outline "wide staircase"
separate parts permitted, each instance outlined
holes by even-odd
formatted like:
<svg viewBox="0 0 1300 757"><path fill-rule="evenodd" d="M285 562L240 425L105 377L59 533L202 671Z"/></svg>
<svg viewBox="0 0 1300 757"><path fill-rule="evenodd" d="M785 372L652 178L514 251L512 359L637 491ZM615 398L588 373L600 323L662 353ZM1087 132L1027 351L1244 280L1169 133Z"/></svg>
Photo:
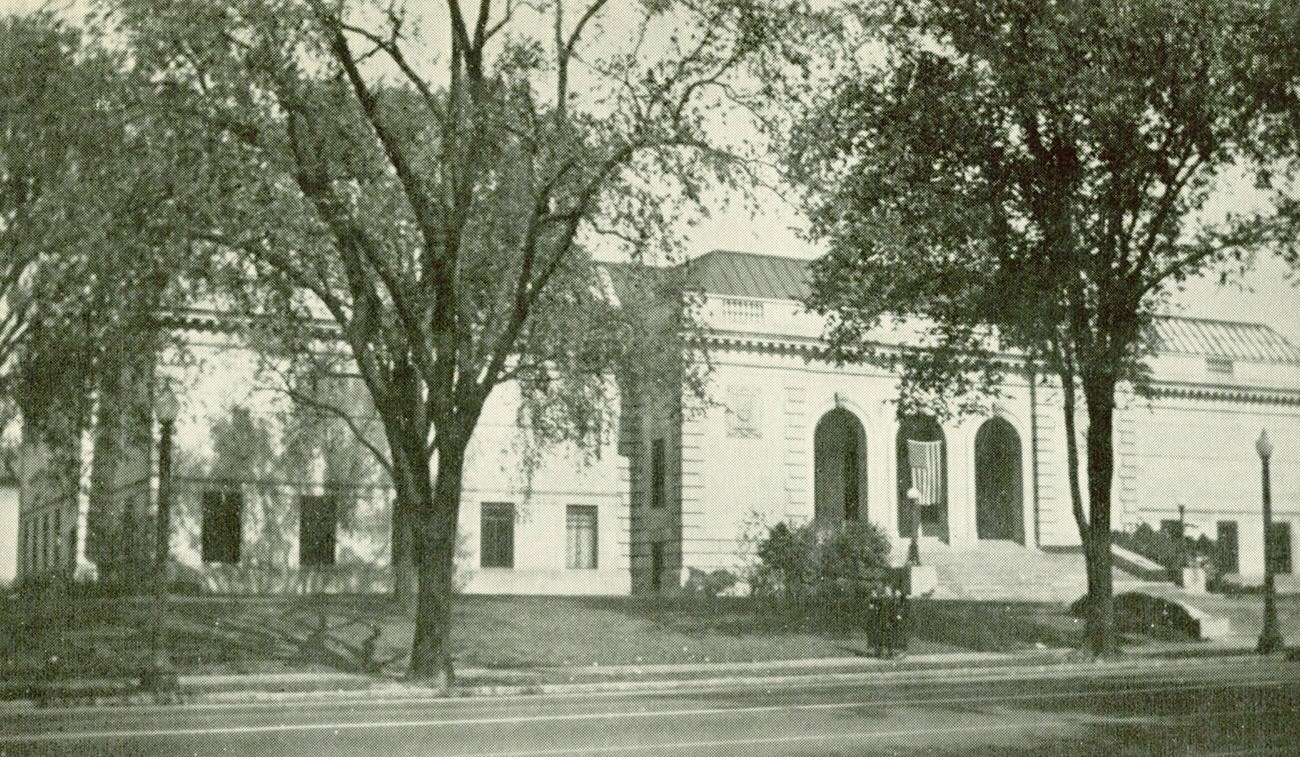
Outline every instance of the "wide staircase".
<svg viewBox="0 0 1300 757"><path fill-rule="evenodd" d="M920 550L921 564L935 566L938 586L933 596L940 599L961 599L987 601L1025 601L1071 603L1086 593L1086 574L1083 555L1079 552L1047 552L1027 548L1014 542L984 541L975 546L955 549L941 543L923 541ZM1170 582L1145 580L1116 567L1113 573L1114 593L1175 588ZM905 542L893 557L900 563L906 554Z"/></svg>

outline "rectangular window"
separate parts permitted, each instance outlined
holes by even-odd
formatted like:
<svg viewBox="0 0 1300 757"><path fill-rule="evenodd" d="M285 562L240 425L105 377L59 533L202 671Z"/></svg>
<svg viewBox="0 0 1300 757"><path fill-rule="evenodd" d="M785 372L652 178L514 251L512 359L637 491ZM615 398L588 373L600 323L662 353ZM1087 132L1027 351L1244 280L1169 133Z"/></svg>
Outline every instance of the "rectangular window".
<svg viewBox="0 0 1300 757"><path fill-rule="evenodd" d="M510 503L484 503L481 512L480 548L481 568L513 568L514 520L515 520L514 505Z"/></svg>
<svg viewBox="0 0 1300 757"><path fill-rule="evenodd" d="M1211 374L1226 376L1233 374L1233 363L1232 359L1223 357L1207 357L1207 372Z"/></svg>
<svg viewBox="0 0 1300 757"><path fill-rule="evenodd" d="M651 465L651 479L650 504L652 508L661 508L665 506L666 473L666 460L665 443L663 439L655 439L652 444Z"/></svg>
<svg viewBox="0 0 1300 757"><path fill-rule="evenodd" d="M566 566L571 569L595 569L597 565L597 508L593 506L567 506L566 535L567 551Z"/></svg>
<svg viewBox="0 0 1300 757"><path fill-rule="evenodd" d="M1217 525L1217 532L1216 547L1218 568L1221 574L1239 573L1238 525L1236 521L1220 521Z"/></svg>
<svg viewBox="0 0 1300 757"><path fill-rule="evenodd" d="M299 554L301 566L326 566L335 564L337 521L337 501L335 497L328 495L322 496L304 496L300 498L300 537Z"/></svg>
<svg viewBox="0 0 1300 757"><path fill-rule="evenodd" d="M1289 522L1280 522L1274 521L1271 526L1271 539L1272 543L1268 552L1272 562L1274 574L1288 574L1292 572L1291 542L1291 531Z"/></svg>
<svg viewBox="0 0 1300 757"><path fill-rule="evenodd" d="M242 512L242 494L237 491L206 491L202 498L202 561L209 563L225 563L234 564L239 562L242 530L241 518Z"/></svg>
<svg viewBox="0 0 1300 757"><path fill-rule="evenodd" d="M656 591L662 589L662 581L665 568L665 563L664 544L661 542L653 542L651 545L651 588Z"/></svg>

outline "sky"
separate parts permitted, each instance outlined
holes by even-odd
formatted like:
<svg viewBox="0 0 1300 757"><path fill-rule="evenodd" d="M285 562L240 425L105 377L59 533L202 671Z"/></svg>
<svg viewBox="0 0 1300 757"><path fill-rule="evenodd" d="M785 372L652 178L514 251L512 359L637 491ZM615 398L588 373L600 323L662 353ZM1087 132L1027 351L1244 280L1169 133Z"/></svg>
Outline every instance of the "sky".
<svg viewBox="0 0 1300 757"><path fill-rule="evenodd" d="M1300 280L1277 258L1264 255L1247 275L1221 287L1216 272L1190 282L1171 299L1171 311L1190 316L1257 322L1269 326L1300 346ZM792 202L775 191L763 189L762 214L752 219L740 202L712 210L711 217L693 228L682 227L685 255L694 256L715 249L724 249L812 258L825 250L820 245L804 240L800 234L806 224ZM69 18L80 18L91 4L90 0L0 0L0 11L29 11L43 6L61 11ZM1247 209L1261 199L1243 183L1241 188L1216 197L1215 211ZM425 32L436 38L437 33L426 24ZM434 23L440 23L441 15L434 15Z"/></svg>
<svg viewBox="0 0 1300 757"><path fill-rule="evenodd" d="M1262 323L1279 332L1295 345L1300 346L1300 277L1276 256L1264 254L1259 257L1252 271L1221 286L1217 271L1191 281L1172 297L1169 312L1187 316ZM737 207L718 212L694 228L685 230L687 241L685 248L693 255L719 249L813 258L823 253L826 247L805 240L801 233L806 227L802 215L792 203L774 192L761 189L770 200L763 201L764 214L752 220L743 209ZM1218 198L1217 207L1241 210L1250 206L1256 199L1239 200L1232 195Z"/></svg>

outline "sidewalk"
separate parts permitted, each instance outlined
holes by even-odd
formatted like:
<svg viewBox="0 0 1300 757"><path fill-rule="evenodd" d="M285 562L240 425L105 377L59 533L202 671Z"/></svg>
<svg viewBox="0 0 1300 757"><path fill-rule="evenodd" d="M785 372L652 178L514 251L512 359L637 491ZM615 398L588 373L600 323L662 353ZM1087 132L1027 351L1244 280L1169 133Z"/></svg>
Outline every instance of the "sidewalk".
<svg viewBox="0 0 1300 757"><path fill-rule="evenodd" d="M871 657L846 657L759 662L560 667L521 669L458 668L456 684L449 694L398 678L345 673L286 673L247 675L181 675L179 701L186 704L225 704L287 702L331 702L381 699L394 700L451 697L585 694L608 692L664 692L720 688L759 687L815 681L870 684L999 678L1031 678L1137 674L1156 667L1222 665L1227 657L1237 657L1243 666L1254 658L1254 639L1236 637L1213 642L1151 643L1126 649L1118 659L1097 661L1074 649L1046 649L1017 653L986 653L970 652L916 655L884 660ZM134 679L72 679L5 692L0 712L47 705L86 706L155 704L152 693L140 690Z"/></svg>

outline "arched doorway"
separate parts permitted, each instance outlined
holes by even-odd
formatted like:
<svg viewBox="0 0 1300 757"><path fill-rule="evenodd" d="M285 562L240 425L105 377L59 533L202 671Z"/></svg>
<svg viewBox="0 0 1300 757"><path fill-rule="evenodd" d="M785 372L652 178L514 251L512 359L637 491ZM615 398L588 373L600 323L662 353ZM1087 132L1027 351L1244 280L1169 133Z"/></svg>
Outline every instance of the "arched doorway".
<svg viewBox="0 0 1300 757"><path fill-rule="evenodd" d="M814 513L815 517L854 520L866 517L866 441L862 424L852 413L840 407L826 413L816 426L814 444Z"/></svg>
<svg viewBox="0 0 1300 757"><path fill-rule="evenodd" d="M978 431L975 438L976 510L977 536L981 539L1014 540L1023 544L1025 539L1023 511L1023 495L1020 439L1013 426L1005 419L995 417L985 422Z"/></svg>
<svg viewBox="0 0 1300 757"><path fill-rule="evenodd" d="M910 504L906 494L912 486L912 472L909 464L907 440L941 442L938 504L921 508L921 531L923 535L948 540L948 509L947 454L946 441L941 427L934 417L927 415L908 415L901 420L896 441L896 457L898 504L898 526L900 535L906 537L912 534Z"/></svg>

